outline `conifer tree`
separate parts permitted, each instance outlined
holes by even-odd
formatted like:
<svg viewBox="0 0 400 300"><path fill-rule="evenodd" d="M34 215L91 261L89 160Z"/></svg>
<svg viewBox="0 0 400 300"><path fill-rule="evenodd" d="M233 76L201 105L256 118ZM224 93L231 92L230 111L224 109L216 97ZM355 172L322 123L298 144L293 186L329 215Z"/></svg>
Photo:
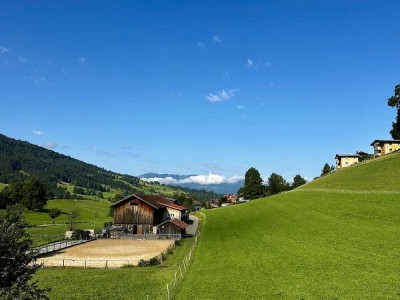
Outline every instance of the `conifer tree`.
<svg viewBox="0 0 400 300"><path fill-rule="evenodd" d="M266 190L262 183L263 181L260 174L256 168L252 167L246 172L245 176L244 185L243 187L239 189L238 194L242 196L247 200L251 200L263 197L265 194Z"/></svg>

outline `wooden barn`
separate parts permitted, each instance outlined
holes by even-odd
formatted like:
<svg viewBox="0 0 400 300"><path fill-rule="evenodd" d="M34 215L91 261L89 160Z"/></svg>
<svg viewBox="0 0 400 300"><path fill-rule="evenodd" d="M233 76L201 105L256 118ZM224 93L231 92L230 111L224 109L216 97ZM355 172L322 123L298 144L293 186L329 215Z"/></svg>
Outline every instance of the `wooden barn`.
<svg viewBox="0 0 400 300"><path fill-rule="evenodd" d="M127 228L130 233L137 234L144 234L157 233L157 225L169 220L174 219L185 224L187 224L181 221L187 216L187 211L185 207L175 204L170 200L161 196L155 195L137 195L133 194L115 203L111 206L114 210L114 225L118 225ZM179 223L182 228L183 225Z"/></svg>

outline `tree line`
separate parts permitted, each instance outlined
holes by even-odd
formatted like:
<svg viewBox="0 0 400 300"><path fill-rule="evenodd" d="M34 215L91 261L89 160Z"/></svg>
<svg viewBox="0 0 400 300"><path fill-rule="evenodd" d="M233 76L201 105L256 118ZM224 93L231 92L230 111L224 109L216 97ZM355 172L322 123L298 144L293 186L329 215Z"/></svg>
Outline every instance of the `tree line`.
<svg viewBox="0 0 400 300"><path fill-rule="evenodd" d="M245 173L244 185L238 190L237 194L247 200L251 200L255 199L269 196L277 194L282 192L291 190L300 186L308 182L304 178L297 174L293 179L293 183L291 184L284 179L281 175L274 173L271 174L266 183L266 185L263 184L263 180L259 172L256 168L252 167Z"/></svg>

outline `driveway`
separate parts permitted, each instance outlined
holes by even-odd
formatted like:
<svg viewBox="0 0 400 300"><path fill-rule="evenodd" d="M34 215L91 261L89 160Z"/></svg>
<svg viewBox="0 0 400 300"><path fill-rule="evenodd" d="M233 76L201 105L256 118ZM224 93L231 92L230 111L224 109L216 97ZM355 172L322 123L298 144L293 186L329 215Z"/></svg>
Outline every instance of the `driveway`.
<svg viewBox="0 0 400 300"><path fill-rule="evenodd" d="M188 234L195 235L197 230L198 224L199 221L197 217L190 215L189 218L190 222L191 221L188 227L186 227L186 233Z"/></svg>

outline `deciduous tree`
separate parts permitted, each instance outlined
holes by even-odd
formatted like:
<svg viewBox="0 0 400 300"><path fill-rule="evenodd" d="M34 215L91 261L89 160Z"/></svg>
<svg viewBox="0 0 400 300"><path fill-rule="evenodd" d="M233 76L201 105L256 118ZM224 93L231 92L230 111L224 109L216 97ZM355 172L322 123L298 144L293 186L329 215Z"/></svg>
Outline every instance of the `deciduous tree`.
<svg viewBox="0 0 400 300"><path fill-rule="evenodd" d="M395 107L397 110L397 114L396 121L392 123L392 128L390 132L391 136L392 134L393 139L400 139L400 84L399 84L395 86L395 88L394 95L388 99L388 105L391 107Z"/></svg>
<svg viewBox="0 0 400 300"><path fill-rule="evenodd" d="M37 284L37 280L33 280L33 276L39 267L35 262L33 254L29 252L32 242L24 231L26 223L22 216L22 211L19 209L8 209L0 218L0 295L0 299L49 299L46 295L47 289L40 289Z"/></svg>
<svg viewBox="0 0 400 300"><path fill-rule="evenodd" d="M57 208L53 208L49 210L48 215L49 215L51 219L52 217L53 224L55 223L55 219L59 216L60 216L62 212L61 211L61 210Z"/></svg>
<svg viewBox="0 0 400 300"><path fill-rule="evenodd" d="M291 188L294 189L308 182L307 181L307 180L300 176L301 175L297 175L293 178L293 182Z"/></svg>
<svg viewBox="0 0 400 300"><path fill-rule="evenodd" d="M289 185L286 181L282 176L275 173L272 173L270 177L268 179L268 191L270 195L278 194L278 193L289 190Z"/></svg>
<svg viewBox="0 0 400 300"><path fill-rule="evenodd" d="M69 230L72 231L76 228L76 224L77 220L80 215L79 211L78 211L74 209L68 214L69 222Z"/></svg>

